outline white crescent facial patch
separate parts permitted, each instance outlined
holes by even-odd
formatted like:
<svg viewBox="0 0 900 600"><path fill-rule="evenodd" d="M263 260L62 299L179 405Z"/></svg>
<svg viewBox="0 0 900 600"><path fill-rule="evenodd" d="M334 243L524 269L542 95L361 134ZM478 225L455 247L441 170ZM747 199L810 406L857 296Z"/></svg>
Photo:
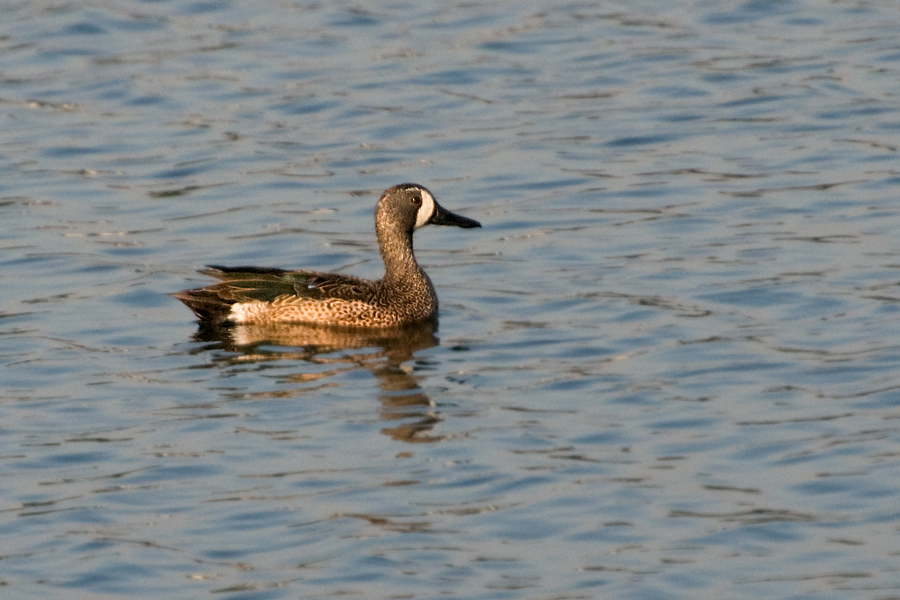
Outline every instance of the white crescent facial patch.
<svg viewBox="0 0 900 600"><path fill-rule="evenodd" d="M416 223L414 229L417 229L425 225L432 217L435 211L435 203L434 199L428 191L421 189L422 205L418 208Z"/></svg>

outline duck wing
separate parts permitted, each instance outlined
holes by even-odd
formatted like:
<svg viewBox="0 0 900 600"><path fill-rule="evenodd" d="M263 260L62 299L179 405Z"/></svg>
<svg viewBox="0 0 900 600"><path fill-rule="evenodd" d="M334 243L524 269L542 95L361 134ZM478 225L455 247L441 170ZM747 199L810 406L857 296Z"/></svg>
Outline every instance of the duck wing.
<svg viewBox="0 0 900 600"><path fill-rule="evenodd" d="M186 304L202 321L221 322L227 320L233 304L257 301L270 303L278 299L283 302L295 298L314 300L324 300L335 298L351 301L371 302L377 296L377 283L346 275L308 271L293 271L281 269L243 266L229 267L211 265L200 273L219 279L220 283L205 287L178 292L172 295Z"/></svg>
<svg viewBox="0 0 900 600"><path fill-rule="evenodd" d="M251 267L226 267L211 265L202 272L223 282L213 287L226 289L238 301L254 300L268 302L283 296L294 296L316 300L335 298L367 302L372 300L376 293L376 286L374 282L348 275L310 271L295 271L273 268Z"/></svg>

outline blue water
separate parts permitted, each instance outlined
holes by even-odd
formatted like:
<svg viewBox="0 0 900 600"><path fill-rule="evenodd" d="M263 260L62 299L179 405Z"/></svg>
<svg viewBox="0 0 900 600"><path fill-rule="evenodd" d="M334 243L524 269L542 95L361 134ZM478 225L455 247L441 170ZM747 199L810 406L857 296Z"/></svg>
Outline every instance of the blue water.
<svg viewBox="0 0 900 600"><path fill-rule="evenodd" d="M505 598L892 598L900 595L900 291L900 105L900 9L890 2L319 3L97 2L14 2L0 7L0 583L9 597L30 598ZM308 268L380 277L371 211L382 189L408 180L427 185L445 207L483 222L480 230L426 228L417 232L416 250L442 298L440 327L393 336L324 336L301 326L199 332L190 312L167 294L210 281L195 271L208 263Z"/></svg>

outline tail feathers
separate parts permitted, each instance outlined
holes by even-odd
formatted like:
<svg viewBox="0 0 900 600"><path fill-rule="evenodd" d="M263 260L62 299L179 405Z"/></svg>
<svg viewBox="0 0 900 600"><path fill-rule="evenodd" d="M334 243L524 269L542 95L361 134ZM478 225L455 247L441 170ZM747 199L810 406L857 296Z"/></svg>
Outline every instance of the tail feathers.
<svg viewBox="0 0 900 600"><path fill-rule="evenodd" d="M232 307L232 303L225 300L217 293L206 288L187 290L171 294L175 298L181 301L191 309L200 320L212 323L220 323L227 320Z"/></svg>

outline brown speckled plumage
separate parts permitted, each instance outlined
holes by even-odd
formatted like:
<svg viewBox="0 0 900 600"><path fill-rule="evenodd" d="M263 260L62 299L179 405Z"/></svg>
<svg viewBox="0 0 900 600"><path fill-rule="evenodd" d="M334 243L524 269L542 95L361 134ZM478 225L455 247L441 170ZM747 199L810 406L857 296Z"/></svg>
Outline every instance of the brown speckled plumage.
<svg viewBox="0 0 900 600"><path fill-rule="evenodd" d="M375 228L380 250L385 264L385 277L375 282L345 275L307 271L290 271L272 268L211 266L202 272L221 280L219 284L172 294L190 308L202 321L248 323L298 322L357 327L391 327L435 318L438 308L438 300L431 281L415 260L412 241L413 230L428 224L453 225L465 228L481 227L476 221L453 214L439 206L427 189L415 184L400 184L386 190L375 208Z"/></svg>

